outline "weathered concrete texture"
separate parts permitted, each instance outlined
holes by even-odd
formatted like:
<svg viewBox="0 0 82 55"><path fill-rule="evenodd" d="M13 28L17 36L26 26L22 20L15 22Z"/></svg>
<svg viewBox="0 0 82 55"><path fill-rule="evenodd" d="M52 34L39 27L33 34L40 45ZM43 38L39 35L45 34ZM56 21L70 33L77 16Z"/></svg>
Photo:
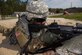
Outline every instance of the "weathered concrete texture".
<svg viewBox="0 0 82 55"><path fill-rule="evenodd" d="M61 54L59 55L70 55L68 54L72 55L75 54L73 53L78 54L82 55L82 34L80 35L75 37L65 42L63 46L57 49L57 52Z"/></svg>

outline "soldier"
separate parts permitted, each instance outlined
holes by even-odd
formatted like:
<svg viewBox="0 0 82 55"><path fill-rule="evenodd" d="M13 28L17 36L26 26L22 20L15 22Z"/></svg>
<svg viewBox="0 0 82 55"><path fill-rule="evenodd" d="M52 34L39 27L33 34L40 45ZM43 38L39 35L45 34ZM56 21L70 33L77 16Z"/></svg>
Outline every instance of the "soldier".
<svg viewBox="0 0 82 55"><path fill-rule="evenodd" d="M28 51L26 49L27 49L32 53L34 53L37 49L42 48L44 43L43 42L42 43L40 39L43 33L44 33L44 29L41 28L40 25L45 25L45 22L48 15L48 6L41 0L28 0L29 3L27 4L26 11L28 11L23 14L20 14L20 16L17 23L15 28L15 32L16 38L18 43L22 49L25 49L25 50L26 51L24 51L26 55L29 53L27 53ZM29 46L28 44L30 37L31 39L31 40L29 44ZM22 55L23 52L21 52L21 55ZM26 46L27 44L28 46L28 47Z"/></svg>

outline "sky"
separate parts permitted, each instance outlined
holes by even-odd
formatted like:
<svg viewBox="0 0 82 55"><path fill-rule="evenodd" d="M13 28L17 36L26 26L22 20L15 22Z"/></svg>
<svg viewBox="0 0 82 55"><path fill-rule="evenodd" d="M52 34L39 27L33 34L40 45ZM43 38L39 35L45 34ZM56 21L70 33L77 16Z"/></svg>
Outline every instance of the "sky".
<svg viewBox="0 0 82 55"><path fill-rule="evenodd" d="M51 8L70 8L71 6L74 7L82 7L82 0L44 0L50 9ZM26 0L22 0L24 1Z"/></svg>

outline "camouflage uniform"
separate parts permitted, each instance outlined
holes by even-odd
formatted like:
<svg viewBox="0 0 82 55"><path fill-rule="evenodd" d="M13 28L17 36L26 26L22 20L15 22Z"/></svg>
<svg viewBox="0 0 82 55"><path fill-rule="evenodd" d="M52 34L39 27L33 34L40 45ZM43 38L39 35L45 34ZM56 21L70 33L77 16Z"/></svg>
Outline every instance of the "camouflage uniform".
<svg viewBox="0 0 82 55"><path fill-rule="evenodd" d="M45 21L48 15L48 6L41 0L30 0L32 1L29 0L29 4L28 2L26 9L28 11L24 14L19 14L20 16L18 22L17 22L15 31L16 33L15 32L16 36L16 40L17 39L19 44L21 48L25 45L26 42L28 42L29 36L30 34L28 30L29 29L28 26L32 19L36 18L40 19L45 19ZM39 39L41 36L43 32L43 30L38 31L40 32L32 32L32 39L30 43L27 48L29 51L33 52L37 50L38 48L42 48L43 46L42 47L43 43L43 41L42 43L40 39ZM45 17L46 18L44 18L44 17ZM30 21L30 22L29 23L29 21ZM38 29L38 28L37 27L37 29Z"/></svg>

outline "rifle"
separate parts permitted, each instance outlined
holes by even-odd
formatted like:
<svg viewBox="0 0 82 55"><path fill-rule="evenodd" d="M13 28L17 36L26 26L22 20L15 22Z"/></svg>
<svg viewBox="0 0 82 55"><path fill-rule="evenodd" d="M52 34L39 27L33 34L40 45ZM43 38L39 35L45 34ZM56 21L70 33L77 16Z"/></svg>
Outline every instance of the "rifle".
<svg viewBox="0 0 82 55"><path fill-rule="evenodd" d="M44 33L46 34L48 32L54 33L54 34L58 35L57 38L56 43L55 41L51 44L52 43L47 43L46 47L39 49L38 49L34 52L33 53L29 51L27 52L33 54L42 53L49 50L54 50L55 52L55 48L56 48L63 45L62 42L63 42L77 36L81 34L82 34L82 25L81 27L82 24L78 25L75 26L77 27L64 25L53 24L47 25L49 26L42 25L30 24L30 30L31 32L36 31L39 29L39 30L42 29L47 29L47 32ZM34 31L33 29L34 27ZM32 27L33 27L33 28L32 29ZM54 35L54 37L55 37L55 36ZM31 38L32 38L32 37L31 36Z"/></svg>

